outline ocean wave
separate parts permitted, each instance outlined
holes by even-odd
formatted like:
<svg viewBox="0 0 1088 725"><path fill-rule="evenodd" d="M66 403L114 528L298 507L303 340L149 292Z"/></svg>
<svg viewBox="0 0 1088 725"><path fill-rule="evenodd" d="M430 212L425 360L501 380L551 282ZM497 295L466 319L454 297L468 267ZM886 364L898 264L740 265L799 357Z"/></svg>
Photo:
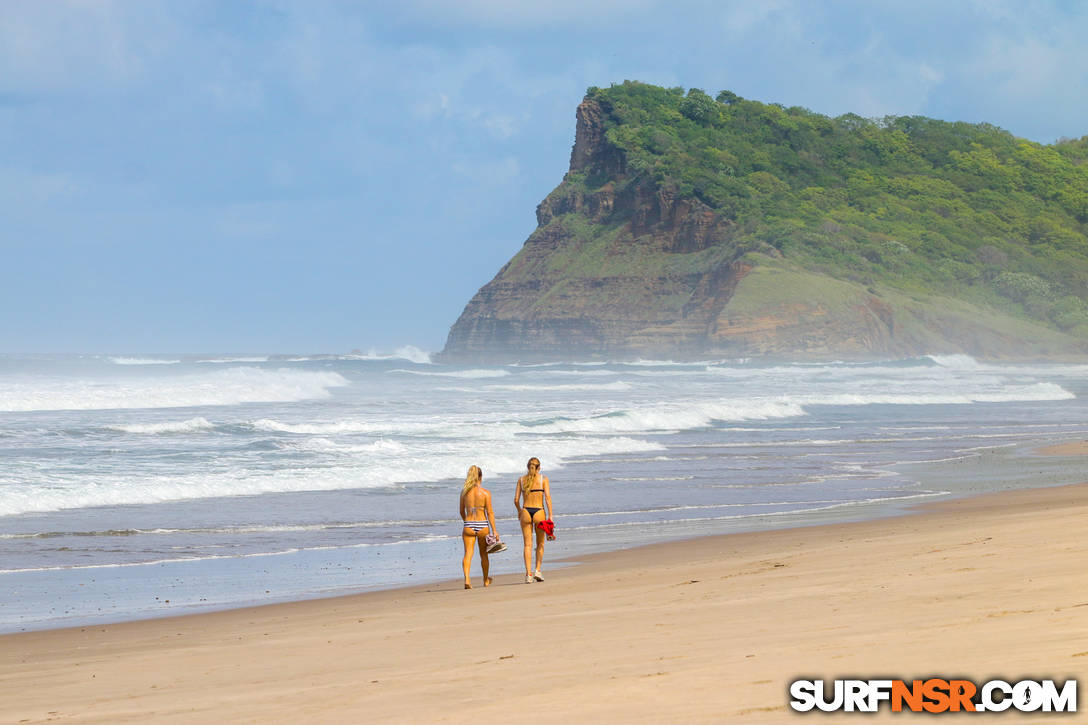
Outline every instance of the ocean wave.
<svg viewBox="0 0 1088 725"><path fill-rule="evenodd" d="M50 531L0 534L0 540L79 538L106 538L144 536L166 536L189 535L297 533L395 527L413 527L438 526L455 523L459 520L453 517L444 519L404 519L369 521L326 522L310 524L249 524L178 528L125 529Z"/></svg>
<svg viewBox="0 0 1088 725"><path fill-rule="evenodd" d="M447 423L406 420L400 420L396 422L382 421L348 420L320 423L291 423L270 419L259 419L244 424L258 431L320 436L329 435L375 434L402 434L422 433L441 430L448 427Z"/></svg>
<svg viewBox="0 0 1088 725"><path fill-rule="evenodd" d="M156 423L132 424L121 424L105 426L107 429L136 434L186 433L212 429L216 426L201 416L183 421L172 421Z"/></svg>
<svg viewBox="0 0 1088 725"><path fill-rule="evenodd" d="M804 415L804 410L800 405L792 402L729 400L714 402L659 405L617 410L591 417L575 419L558 419L525 426L526 430L537 432L564 433L613 433L686 430L708 427L715 421L739 421L794 417Z"/></svg>
<svg viewBox="0 0 1088 725"><path fill-rule="evenodd" d="M478 379L504 377L511 374L508 370L494 369L475 369L452 371L427 371L403 369L398 368L388 371L391 373L395 373L425 376Z"/></svg>
<svg viewBox="0 0 1088 725"><path fill-rule="evenodd" d="M396 441L379 441L355 446L319 439L307 443L298 440L290 445L310 446L309 450L337 456L338 465L276 469L243 467L224 473L197 472L176 476L150 476L144 472L86 477L74 484L64 480L51 487L17 484L0 487L0 516L105 506L135 505L265 494L360 489L395 489L412 484L438 485L456 492L469 465L479 464L486 473L485 480L512 480L523 471L529 454L541 458L547 472L562 469L568 461L586 456L665 450L660 443L621 436L598 438L585 436L572 439L525 436L517 437L511 426L502 426L505 437L493 439L476 438L448 441L439 450L430 444L407 445Z"/></svg>
<svg viewBox="0 0 1088 725"><path fill-rule="evenodd" d="M6 487L0 491L0 515L112 506L152 504L180 501L278 493L387 487L395 483L377 476L366 476L364 471L349 467L339 469L309 470L305 469L248 471L240 470L224 473L198 473L182 476L101 476L77 486L55 486L48 489L27 490L21 487Z"/></svg>
<svg viewBox="0 0 1088 725"><path fill-rule="evenodd" d="M723 361L684 361L662 360L654 360L638 359L640 360L618 362L613 364L626 366L639 367L705 367L721 363Z"/></svg>
<svg viewBox="0 0 1088 725"><path fill-rule="evenodd" d="M666 519L655 519L652 525L685 524L718 521L772 517L777 518L800 514L817 513L842 508L851 508L873 504L892 503L910 500L948 496L950 491L928 491L922 493L839 501L833 503L802 508L728 515ZM648 525L645 519L604 524L564 527L564 531L568 531ZM797 505L807 505L800 501Z"/></svg>
<svg viewBox="0 0 1088 725"><path fill-rule="evenodd" d="M432 363L431 354L417 347L410 345L399 347L393 353L380 353L372 350L365 354L355 354L344 356L345 359L373 360L405 360L419 364L428 364Z"/></svg>
<svg viewBox="0 0 1088 725"><path fill-rule="evenodd" d="M181 360L173 359L147 358L112 357L108 359L115 364L120 365L171 365L181 363Z"/></svg>
<svg viewBox="0 0 1088 725"><path fill-rule="evenodd" d="M396 441L388 440L380 440L369 443L357 444L349 444L336 442L322 437L313 437L280 443L281 447L321 453L332 453L342 455L353 455L365 453L374 454L394 455L403 454L409 451L409 447Z"/></svg>
<svg viewBox="0 0 1088 725"><path fill-rule="evenodd" d="M931 354L923 357L944 368L964 370L978 370L982 365L974 358L965 354Z"/></svg>
<svg viewBox="0 0 1088 725"><path fill-rule="evenodd" d="M366 435L383 437L400 436L422 436L449 439L464 439L481 440L501 437L502 430L512 430L514 425L500 422L483 423L455 419L449 416L431 416L417 417L404 415L389 418L371 420L353 419L314 423L300 422L288 422L272 419L259 419L242 424L252 429L266 432L324 436L333 435Z"/></svg>
<svg viewBox="0 0 1088 725"><path fill-rule="evenodd" d="M523 375L542 376L566 376L589 377L613 377L622 374L618 371L603 369L571 370L560 370L545 369L541 370L528 370Z"/></svg>
<svg viewBox="0 0 1088 725"><path fill-rule="evenodd" d="M522 392L538 391L542 392L581 391L623 391L630 390L633 386L629 383L621 381L596 384L591 383L577 384L578 383L549 385L543 384L524 384L518 385L510 384L490 385L485 390L500 390Z"/></svg>
<svg viewBox="0 0 1088 725"><path fill-rule="evenodd" d="M899 405L936 405L1010 402L1051 401L1074 399L1076 395L1057 384L1046 382L1024 385L1005 385L995 390L963 390L966 385L962 383L958 387L962 392L901 393L811 394L791 396L791 400L803 405L818 405L847 406L880 404Z"/></svg>
<svg viewBox="0 0 1088 725"><path fill-rule="evenodd" d="M9 412L64 410L142 409L233 405L243 403L274 402L289 402L330 397L330 389L349 385L349 381L338 373L280 369L269 370L247 367L241 367L197 373L174 375L167 377L114 380L61 380L46 378L17 382L0 382L0 411Z"/></svg>
<svg viewBox="0 0 1088 725"><path fill-rule="evenodd" d="M197 556L180 556L173 558L161 558L143 561L91 564L60 565L52 566L0 569L0 575L50 571L120 569L135 567L154 566L177 564L190 564L216 560L262 558L290 555L311 551L323 551L398 546L460 538L458 535L428 534L414 538L391 541L357 543L342 545L331 545L300 547L291 547L279 550L230 554L216 554Z"/></svg>
<svg viewBox="0 0 1088 725"><path fill-rule="evenodd" d="M221 364L244 363L261 363L268 362L270 358L267 356L252 356L248 357L227 357L204 359L198 359L193 362L203 364Z"/></svg>

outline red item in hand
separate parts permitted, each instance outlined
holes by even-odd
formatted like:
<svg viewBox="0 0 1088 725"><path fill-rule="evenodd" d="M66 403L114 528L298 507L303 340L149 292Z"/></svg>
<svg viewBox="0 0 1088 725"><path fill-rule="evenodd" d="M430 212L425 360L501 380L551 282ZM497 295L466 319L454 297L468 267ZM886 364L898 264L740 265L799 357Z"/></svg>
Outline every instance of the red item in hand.
<svg viewBox="0 0 1088 725"><path fill-rule="evenodd" d="M547 540L555 540L556 538L554 534L555 525L553 521L549 519L538 522L537 527L543 531L547 536Z"/></svg>

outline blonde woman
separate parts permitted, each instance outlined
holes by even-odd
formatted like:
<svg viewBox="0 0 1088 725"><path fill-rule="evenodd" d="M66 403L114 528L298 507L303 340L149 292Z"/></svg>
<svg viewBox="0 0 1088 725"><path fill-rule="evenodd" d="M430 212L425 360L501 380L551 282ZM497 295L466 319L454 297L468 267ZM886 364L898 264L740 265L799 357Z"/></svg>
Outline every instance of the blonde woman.
<svg viewBox="0 0 1088 725"><path fill-rule="evenodd" d="M553 519L553 513L549 479L540 472L540 460L534 457L527 462L527 473L518 479L515 494L514 503L517 510L524 541L524 560L526 576L525 583L543 582L541 571L545 532L535 526L542 521ZM536 535L536 545L535 549L536 565L535 572L531 568L532 538L535 529Z"/></svg>
<svg viewBox="0 0 1088 725"><path fill-rule="evenodd" d="M469 469L460 497L459 509L463 524L462 535L464 546L463 568L465 589L471 589L470 576L470 568L474 544L478 546L481 559L484 586L488 587L492 582L489 573L489 560L486 541L487 536L493 531L498 535L494 525L494 516L490 491L482 487L482 470L474 464Z"/></svg>

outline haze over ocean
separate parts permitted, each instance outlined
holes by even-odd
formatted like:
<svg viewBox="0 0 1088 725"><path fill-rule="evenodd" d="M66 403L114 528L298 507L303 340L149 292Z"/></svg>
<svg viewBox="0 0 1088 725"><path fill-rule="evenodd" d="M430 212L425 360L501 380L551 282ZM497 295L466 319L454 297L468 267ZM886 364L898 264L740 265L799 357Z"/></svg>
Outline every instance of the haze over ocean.
<svg viewBox="0 0 1088 725"><path fill-rule="evenodd" d="M1004 487L1048 485L1078 481L1084 472L1060 456L1021 461L1039 444L1088 436L1086 366L1063 364L985 364L963 356L935 356L879 363L763 364L747 361L593 363L462 367L430 364L420 350L406 349L398 356L1 356L0 361L0 455L6 463L0 505L0 630L9 631L133 618L356 591L458 577L461 541L455 503L466 468L478 463L495 498L499 529L508 540L521 540L512 515L513 483L529 456L538 456L552 481L560 539L548 548L548 560L675 538L887 515L915 503ZM517 571L519 558L510 553L494 557L498 573Z"/></svg>

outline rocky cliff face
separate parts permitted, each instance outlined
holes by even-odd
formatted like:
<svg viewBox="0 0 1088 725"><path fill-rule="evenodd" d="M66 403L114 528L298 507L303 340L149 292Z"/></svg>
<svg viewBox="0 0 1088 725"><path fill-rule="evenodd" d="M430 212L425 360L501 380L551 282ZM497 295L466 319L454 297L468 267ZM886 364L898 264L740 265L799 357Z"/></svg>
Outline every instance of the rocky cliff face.
<svg viewBox="0 0 1088 725"><path fill-rule="evenodd" d="M737 223L667 183L643 177L630 168L623 152L607 140L607 109L589 97L577 109L576 138L565 180L537 208L538 227L515 257L473 297L451 329L442 360L520 360L741 357L754 356L863 358L894 357L939 352L962 352L985 356L1003 356L1021 344L1023 330L1012 333L962 305L943 306L882 294L858 284L806 275L804 270L776 273L774 263L788 265L774 248L738 248L731 243ZM1062 347L1043 332L1032 331L1039 355ZM765 269L753 264L751 252L773 264Z"/></svg>

